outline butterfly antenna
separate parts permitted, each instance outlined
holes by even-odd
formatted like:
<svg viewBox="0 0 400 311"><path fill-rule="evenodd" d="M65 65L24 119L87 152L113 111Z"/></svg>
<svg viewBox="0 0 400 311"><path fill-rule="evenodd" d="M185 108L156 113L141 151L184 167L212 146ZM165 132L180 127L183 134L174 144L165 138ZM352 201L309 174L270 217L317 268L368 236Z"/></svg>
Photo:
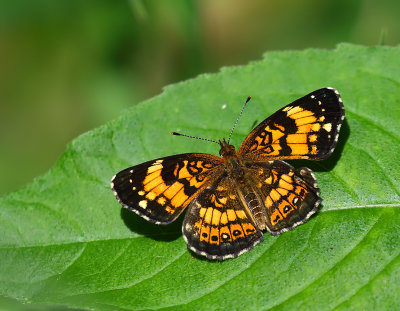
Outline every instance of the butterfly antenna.
<svg viewBox="0 0 400 311"><path fill-rule="evenodd" d="M197 137L188 135L175 132L171 132L172 135L181 136L182 136L194 139L202 140L212 142L219 144L217 141L205 138Z"/></svg>
<svg viewBox="0 0 400 311"><path fill-rule="evenodd" d="M250 101L251 97L252 96L249 96L244 104L238 117L236 120L236 121L230 133L228 140L228 144L229 144L232 134L236 126L237 125L240 118L248 102Z"/></svg>

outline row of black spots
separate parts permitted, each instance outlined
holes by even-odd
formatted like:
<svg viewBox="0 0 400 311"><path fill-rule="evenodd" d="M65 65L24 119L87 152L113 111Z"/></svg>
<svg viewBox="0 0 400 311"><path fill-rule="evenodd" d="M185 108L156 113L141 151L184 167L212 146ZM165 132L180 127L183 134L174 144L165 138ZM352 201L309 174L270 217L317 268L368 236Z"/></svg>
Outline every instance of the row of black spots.
<svg viewBox="0 0 400 311"><path fill-rule="evenodd" d="M230 240L231 236L227 233L222 233L220 237L223 242ZM237 229L233 231L232 234L234 237L238 237L238 236L242 235L242 231ZM257 231L254 229L246 229L246 235L249 235L254 233ZM212 235L211 238L211 240L215 242L218 241L218 236L214 235ZM202 235L203 238L207 238L209 233L203 232Z"/></svg>

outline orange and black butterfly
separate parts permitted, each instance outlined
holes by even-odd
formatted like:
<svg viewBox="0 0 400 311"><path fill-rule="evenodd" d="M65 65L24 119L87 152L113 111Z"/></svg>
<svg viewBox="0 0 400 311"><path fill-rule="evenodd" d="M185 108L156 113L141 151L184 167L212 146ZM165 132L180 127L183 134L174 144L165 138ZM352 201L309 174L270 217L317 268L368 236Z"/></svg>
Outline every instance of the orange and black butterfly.
<svg viewBox="0 0 400 311"><path fill-rule="evenodd" d="M277 111L258 125L245 139L238 151L224 139L219 141L221 157L200 153L189 153L170 156L150 161L123 170L112 177L111 186L118 201L125 207L153 223L165 225L174 222L187 206L188 211L184 219L182 228L184 239L193 252L211 259L223 260L236 257L249 250L263 240L263 229L274 235L290 230L306 221L316 212L321 201L315 177L311 170L307 168L296 169L282 160L301 159L322 160L330 156L337 144L339 131L345 115L343 104L338 92L332 88L324 88L315 91L297 100Z"/></svg>

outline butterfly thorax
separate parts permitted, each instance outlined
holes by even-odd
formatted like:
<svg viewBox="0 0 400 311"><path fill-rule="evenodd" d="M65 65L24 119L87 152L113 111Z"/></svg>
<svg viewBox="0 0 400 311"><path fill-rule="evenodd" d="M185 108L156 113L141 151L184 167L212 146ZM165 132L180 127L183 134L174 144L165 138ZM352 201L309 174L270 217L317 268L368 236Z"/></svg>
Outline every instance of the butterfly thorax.
<svg viewBox="0 0 400 311"><path fill-rule="evenodd" d="M221 148L219 152L222 157L224 161L224 165L227 173L236 180L240 182L243 181L244 183L244 175L243 166L241 162L241 159L239 158L234 146L228 144L224 139L219 141Z"/></svg>

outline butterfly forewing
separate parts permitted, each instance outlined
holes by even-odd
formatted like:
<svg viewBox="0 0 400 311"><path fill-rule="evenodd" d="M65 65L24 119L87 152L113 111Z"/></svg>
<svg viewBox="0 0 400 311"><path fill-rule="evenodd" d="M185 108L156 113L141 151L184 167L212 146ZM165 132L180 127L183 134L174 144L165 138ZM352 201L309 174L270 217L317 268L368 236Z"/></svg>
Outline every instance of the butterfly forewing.
<svg viewBox="0 0 400 311"><path fill-rule="evenodd" d="M233 258L250 249L263 239L263 235L256 225L248 211L248 208L244 206L235 190L235 187L232 180L226 176L222 176L199 194L190 205L183 224L183 235L190 249L196 253L208 257L206 258L222 260L228 258Z"/></svg>
<svg viewBox="0 0 400 311"><path fill-rule="evenodd" d="M190 153L171 156L150 161L123 170L114 176L111 183L114 192L117 198L123 206L135 212L149 221L160 224L167 224L175 220L195 196L216 172L215 168L221 164L221 158L207 154L198 154Z"/></svg>
<svg viewBox="0 0 400 311"><path fill-rule="evenodd" d="M339 94L335 89L329 88L324 88L313 92L295 101L276 112L261 123L249 134L242 144L238 152L240 154L252 153L256 156L272 159L304 159L321 160L327 158L333 151L337 143L340 128L344 118L344 108Z"/></svg>

